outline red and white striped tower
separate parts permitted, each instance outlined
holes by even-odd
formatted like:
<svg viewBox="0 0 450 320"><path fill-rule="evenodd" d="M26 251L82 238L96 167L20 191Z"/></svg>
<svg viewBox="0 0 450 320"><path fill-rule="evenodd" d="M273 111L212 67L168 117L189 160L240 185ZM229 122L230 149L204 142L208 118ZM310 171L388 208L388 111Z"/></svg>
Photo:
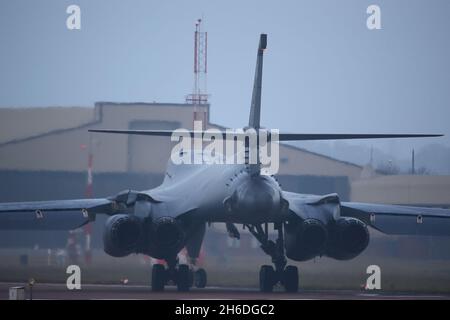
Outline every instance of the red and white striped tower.
<svg viewBox="0 0 450 320"><path fill-rule="evenodd" d="M198 106L208 104L207 83L207 32L202 31L202 19L198 19L195 26L194 41L194 84L193 93L186 96L186 103L193 104L194 106L193 121L202 121L203 130L206 129L206 123L207 117L206 112L199 109Z"/></svg>
<svg viewBox="0 0 450 320"><path fill-rule="evenodd" d="M86 193L87 198L93 198L93 145L92 136L93 135L89 134L88 158L87 178ZM85 263L89 265L92 261L91 242L92 226L90 222L83 227L84 231L85 239L85 248L84 253Z"/></svg>

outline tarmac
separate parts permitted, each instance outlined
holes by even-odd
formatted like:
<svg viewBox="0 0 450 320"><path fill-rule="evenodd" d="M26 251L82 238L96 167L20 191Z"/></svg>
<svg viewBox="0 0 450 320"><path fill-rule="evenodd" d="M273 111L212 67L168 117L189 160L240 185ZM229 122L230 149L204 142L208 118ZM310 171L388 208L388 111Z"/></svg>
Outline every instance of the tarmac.
<svg viewBox="0 0 450 320"><path fill-rule="evenodd" d="M296 293L289 293L283 292L281 288L277 288L271 293L262 293L256 288L207 287L203 289L194 288L187 292L178 292L174 286L169 286L162 292L152 292L149 286L132 285L88 284L82 285L80 290L68 290L65 284L37 283L33 287L33 299L72 300L101 300L105 299L110 300L120 299L143 300L181 300L214 299L261 300L295 299L298 300L366 300L370 299L379 300L450 300L450 293L445 294L408 293L375 291L327 290L301 290ZM0 283L0 299L4 300L9 298L9 288L16 286L25 286L26 290L26 299L30 299L30 293L26 284L22 283Z"/></svg>

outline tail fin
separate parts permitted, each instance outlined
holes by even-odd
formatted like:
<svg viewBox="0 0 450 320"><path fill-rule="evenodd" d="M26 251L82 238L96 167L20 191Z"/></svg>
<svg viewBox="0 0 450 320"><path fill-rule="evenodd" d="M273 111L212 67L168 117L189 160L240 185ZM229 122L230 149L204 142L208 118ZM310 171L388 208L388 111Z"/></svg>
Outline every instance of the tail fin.
<svg viewBox="0 0 450 320"><path fill-rule="evenodd" d="M280 133L278 137L278 141L325 140L350 139L368 139L391 138L407 138L430 137L434 137L443 136L440 134L312 134ZM261 93L262 87L263 54L267 44L267 34L261 34L257 54L257 58L250 112L249 122L248 126L257 130L260 129ZM90 129L89 132L96 132L139 135L156 136L171 136L174 132L170 130L122 130L100 129ZM203 134L205 131L190 131L191 136L196 133ZM259 169L259 152L257 152L258 158L258 164L254 167L257 172ZM226 132L222 132L223 139L227 139ZM234 133L233 138L235 134L241 134L246 136L246 133Z"/></svg>
<svg viewBox="0 0 450 320"><path fill-rule="evenodd" d="M251 107L249 121L249 127L256 129L260 129L260 121L261 99L262 80L263 60L263 53L266 48L267 44L267 34L261 34L258 48L257 53L257 58L253 90L251 103Z"/></svg>

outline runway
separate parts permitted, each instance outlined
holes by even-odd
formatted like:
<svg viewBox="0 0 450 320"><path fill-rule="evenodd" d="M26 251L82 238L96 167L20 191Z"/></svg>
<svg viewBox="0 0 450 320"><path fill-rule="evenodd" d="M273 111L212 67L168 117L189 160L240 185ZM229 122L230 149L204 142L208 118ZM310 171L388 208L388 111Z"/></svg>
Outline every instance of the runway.
<svg viewBox="0 0 450 320"><path fill-rule="evenodd" d="M216 287L208 287L204 289L193 289L189 292L178 292L174 286L168 286L164 292L152 292L150 287L146 286L130 285L116 285L88 284L82 285L81 290L68 290L65 284L36 283L33 288L33 299L81 300L115 299L154 300L214 299L263 300L290 299L307 300L350 300L354 299L361 300L373 299L378 300L414 300L418 299L423 300L450 300L450 294L425 294L380 292L341 290L302 290L297 293L286 293L280 290L276 290L271 293L261 293L255 288L238 288ZM9 288L15 286L24 286L24 283L0 283L0 300L8 299ZM29 299L29 292L27 288L26 298Z"/></svg>

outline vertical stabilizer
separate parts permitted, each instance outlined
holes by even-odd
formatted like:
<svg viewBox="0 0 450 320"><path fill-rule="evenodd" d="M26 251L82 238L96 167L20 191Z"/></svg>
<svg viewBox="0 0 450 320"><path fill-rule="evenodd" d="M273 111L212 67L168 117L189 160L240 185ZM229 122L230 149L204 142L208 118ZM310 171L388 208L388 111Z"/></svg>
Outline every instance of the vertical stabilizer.
<svg viewBox="0 0 450 320"><path fill-rule="evenodd" d="M266 48L267 44L267 34L261 34L257 54L257 58L253 90L251 103L251 107L249 121L249 127L256 129L256 130L260 128L260 121L261 99L262 80L263 60L263 53Z"/></svg>

